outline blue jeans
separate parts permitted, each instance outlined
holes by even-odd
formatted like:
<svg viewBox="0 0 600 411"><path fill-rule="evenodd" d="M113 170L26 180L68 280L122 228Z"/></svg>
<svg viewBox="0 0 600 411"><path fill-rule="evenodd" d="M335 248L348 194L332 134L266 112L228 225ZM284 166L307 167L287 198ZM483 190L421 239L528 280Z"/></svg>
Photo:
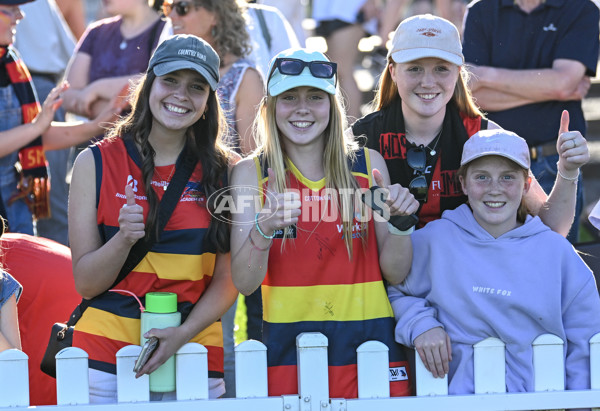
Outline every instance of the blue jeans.
<svg viewBox="0 0 600 411"><path fill-rule="evenodd" d="M50 202L51 217L37 221L37 234L41 237L49 238L62 244L68 246L68 224L67 219L69 186L66 181L67 166L70 154L70 147L66 149L47 151L45 153L49 166L49 174L51 179ZM56 84L49 77L32 74L33 81L40 101L44 101L46 97ZM65 121L64 110L60 107L54 118L55 121Z"/></svg>
<svg viewBox="0 0 600 411"><path fill-rule="evenodd" d="M32 215L27 205L22 199L16 201L9 206L8 201L17 191L18 178L14 165L18 159L18 150L0 158L0 193L6 212L6 218L11 232L15 232L33 235L34 231ZM11 129L22 124L22 113L20 104L13 89L10 85L6 87L0 87L0 132Z"/></svg>
<svg viewBox="0 0 600 411"><path fill-rule="evenodd" d="M543 157L539 157L531 163L531 170L540 185L548 195L551 191L555 182L557 174L557 162L559 158L558 154ZM583 197L583 185L582 176L580 172L578 182L576 196L576 205L574 222L568 235L567 239L573 244L578 242L579 226L580 217L582 212L584 200Z"/></svg>

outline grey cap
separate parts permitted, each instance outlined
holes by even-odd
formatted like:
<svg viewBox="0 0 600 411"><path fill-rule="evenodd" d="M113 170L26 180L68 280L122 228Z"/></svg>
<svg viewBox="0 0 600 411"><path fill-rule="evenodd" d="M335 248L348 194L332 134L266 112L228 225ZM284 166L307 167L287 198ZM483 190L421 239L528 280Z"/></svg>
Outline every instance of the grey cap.
<svg viewBox="0 0 600 411"><path fill-rule="evenodd" d="M153 71L156 76L162 76L175 71L186 69L190 69L196 71L205 78L212 90L215 90L219 81L219 71L220 61L219 57L215 51L207 42L196 36L192 35L181 34L170 37L165 40L157 47L150 60L147 72Z"/></svg>

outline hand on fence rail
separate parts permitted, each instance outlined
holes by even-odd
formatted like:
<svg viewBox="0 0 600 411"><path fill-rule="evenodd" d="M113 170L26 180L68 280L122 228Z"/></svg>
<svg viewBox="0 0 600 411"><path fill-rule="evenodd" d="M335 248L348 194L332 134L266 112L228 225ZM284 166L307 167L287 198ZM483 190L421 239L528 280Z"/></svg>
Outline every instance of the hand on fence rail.
<svg viewBox="0 0 600 411"><path fill-rule="evenodd" d="M450 338L442 327L435 327L417 336L414 341L414 345L426 369L432 373L435 378L443 378L449 371L449 363L452 359L451 346Z"/></svg>

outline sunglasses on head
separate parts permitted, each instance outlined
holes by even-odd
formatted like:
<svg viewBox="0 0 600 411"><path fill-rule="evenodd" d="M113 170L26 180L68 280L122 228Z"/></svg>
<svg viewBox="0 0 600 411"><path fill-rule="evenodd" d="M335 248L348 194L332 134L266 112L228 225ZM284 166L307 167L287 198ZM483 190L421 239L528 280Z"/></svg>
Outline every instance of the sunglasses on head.
<svg viewBox="0 0 600 411"><path fill-rule="evenodd" d="M307 62L299 59L289 58L277 58L269 76L269 81L272 76L276 67L282 75L300 75L304 69L307 65L313 77L320 78L333 78L337 71L337 64L329 61L313 61Z"/></svg>
<svg viewBox="0 0 600 411"><path fill-rule="evenodd" d="M168 16L171 12L173 8L178 16L182 17L188 14L194 5L193 1L188 1L184 0L176 3L172 2L163 2L162 9L164 16Z"/></svg>
<svg viewBox="0 0 600 411"><path fill-rule="evenodd" d="M411 147L407 152L407 156L406 156L408 165L418 174L409 184L409 190L418 202L426 202L428 191L428 184L425 176L422 174L425 170L427 166L427 159L426 152L423 146Z"/></svg>

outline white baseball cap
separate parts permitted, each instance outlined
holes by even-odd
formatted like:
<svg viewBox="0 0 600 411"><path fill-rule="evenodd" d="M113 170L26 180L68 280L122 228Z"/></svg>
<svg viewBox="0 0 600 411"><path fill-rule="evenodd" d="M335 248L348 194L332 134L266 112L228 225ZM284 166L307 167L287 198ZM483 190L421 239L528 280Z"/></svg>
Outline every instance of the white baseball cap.
<svg viewBox="0 0 600 411"><path fill-rule="evenodd" d="M390 57L397 63L404 63L416 60L422 58L433 57L442 59L459 66L464 63L464 57L462 53L462 46L459 33L454 24L447 20L430 14L417 15L404 20L400 23L395 32L392 41L392 46L388 53L388 58Z"/></svg>
<svg viewBox="0 0 600 411"><path fill-rule="evenodd" d="M515 133L502 129L494 129L492 130L481 130L468 139L464 145L461 162L461 166L481 157L491 155L501 156L511 160L524 169L530 169L530 163L529 148L526 141Z"/></svg>

